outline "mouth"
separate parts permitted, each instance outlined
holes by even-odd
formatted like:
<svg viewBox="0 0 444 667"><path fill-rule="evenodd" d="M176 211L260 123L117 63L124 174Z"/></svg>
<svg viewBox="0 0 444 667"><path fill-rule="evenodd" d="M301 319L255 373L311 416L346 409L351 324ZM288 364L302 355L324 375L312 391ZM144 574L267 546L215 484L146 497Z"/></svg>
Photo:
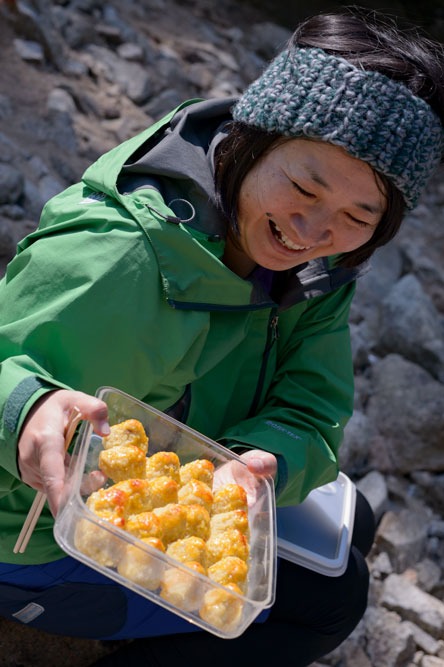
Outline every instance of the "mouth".
<svg viewBox="0 0 444 667"><path fill-rule="evenodd" d="M304 246L296 244L289 239L285 234L277 225L273 220L269 219L270 228L274 237L281 245L287 249L295 251L309 250L312 246Z"/></svg>

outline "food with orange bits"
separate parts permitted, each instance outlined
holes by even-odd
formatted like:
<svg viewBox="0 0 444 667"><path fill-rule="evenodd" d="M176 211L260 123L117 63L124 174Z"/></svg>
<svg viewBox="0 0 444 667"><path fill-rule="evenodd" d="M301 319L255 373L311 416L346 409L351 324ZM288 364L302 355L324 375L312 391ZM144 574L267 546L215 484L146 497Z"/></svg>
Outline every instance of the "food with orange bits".
<svg viewBox="0 0 444 667"><path fill-rule="evenodd" d="M248 587L249 560L250 556L248 503L245 489L237 484L226 484L214 489L214 463L204 458L182 463L177 453L170 451L160 451L150 454L150 443L142 424L133 418L111 426L110 435L102 439L103 446L98 459L99 470L108 478L107 486L91 493L85 501L94 518L83 519L78 523L75 538L75 546L90 558L105 566L115 569L123 577L144 589L156 591L161 598L181 610L195 612L205 621L219 628L234 628L242 614L243 602L242 597ZM119 539L114 532L99 530L105 521L126 532L128 539Z"/></svg>
<svg viewBox="0 0 444 667"><path fill-rule="evenodd" d="M102 439L102 445L105 450L118 446L135 446L142 450L146 454L148 450L148 438L141 422L135 419L128 419L111 427L110 434Z"/></svg>

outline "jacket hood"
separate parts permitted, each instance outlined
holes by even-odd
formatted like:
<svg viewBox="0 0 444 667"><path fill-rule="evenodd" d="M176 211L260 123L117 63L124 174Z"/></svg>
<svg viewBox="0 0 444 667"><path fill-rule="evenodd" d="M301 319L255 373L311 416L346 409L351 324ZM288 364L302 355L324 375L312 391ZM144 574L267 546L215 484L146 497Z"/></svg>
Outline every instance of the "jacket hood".
<svg viewBox="0 0 444 667"><path fill-rule="evenodd" d="M236 99L228 98L220 100L200 101L192 100L182 105L151 128L106 154L86 171L83 180L95 190L119 197L139 189L152 188L158 190L167 206L174 212L178 219L191 228L209 235L226 236L226 223L217 209L215 203L214 176L214 150L224 135L224 127L231 119L230 110Z"/></svg>

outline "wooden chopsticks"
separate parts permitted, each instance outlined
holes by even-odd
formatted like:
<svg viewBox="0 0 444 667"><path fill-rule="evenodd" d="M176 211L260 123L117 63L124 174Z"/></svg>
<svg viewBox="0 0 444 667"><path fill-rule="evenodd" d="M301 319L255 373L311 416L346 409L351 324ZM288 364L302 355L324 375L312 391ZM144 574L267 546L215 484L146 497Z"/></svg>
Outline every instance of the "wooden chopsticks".
<svg viewBox="0 0 444 667"><path fill-rule="evenodd" d="M45 504L47 497L43 492L38 491L35 497L21 530L13 550L14 553L24 553L39 517ZM70 444L76 428L82 417L79 409L74 407L69 417L65 433L65 452Z"/></svg>

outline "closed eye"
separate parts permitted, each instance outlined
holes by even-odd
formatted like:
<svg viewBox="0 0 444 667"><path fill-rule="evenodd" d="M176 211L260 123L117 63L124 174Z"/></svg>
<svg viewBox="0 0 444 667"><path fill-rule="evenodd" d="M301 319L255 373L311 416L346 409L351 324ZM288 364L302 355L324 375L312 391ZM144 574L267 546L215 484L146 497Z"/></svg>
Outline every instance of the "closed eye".
<svg viewBox="0 0 444 667"><path fill-rule="evenodd" d="M316 196L314 194L307 191L298 184L297 182L293 181L293 185L302 195L312 198Z"/></svg>
<svg viewBox="0 0 444 667"><path fill-rule="evenodd" d="M354 223L361 227L365 228L374 227L375 225L371 222L364 221L355 217L351 215L348 215L349 219Z"/></svg>

